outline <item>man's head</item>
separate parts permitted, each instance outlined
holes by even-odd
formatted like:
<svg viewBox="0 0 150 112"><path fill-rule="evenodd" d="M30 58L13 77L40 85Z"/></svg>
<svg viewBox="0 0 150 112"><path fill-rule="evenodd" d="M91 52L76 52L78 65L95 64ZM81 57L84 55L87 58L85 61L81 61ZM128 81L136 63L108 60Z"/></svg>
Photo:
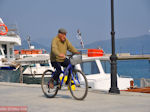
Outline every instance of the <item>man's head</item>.
<svg viewBox="0 0 150 112"><path fill-rule="evenodd" d="M63 43L66 39L66 36L67 32L64 28L60 28L58 31L58 36Z"/></svg>

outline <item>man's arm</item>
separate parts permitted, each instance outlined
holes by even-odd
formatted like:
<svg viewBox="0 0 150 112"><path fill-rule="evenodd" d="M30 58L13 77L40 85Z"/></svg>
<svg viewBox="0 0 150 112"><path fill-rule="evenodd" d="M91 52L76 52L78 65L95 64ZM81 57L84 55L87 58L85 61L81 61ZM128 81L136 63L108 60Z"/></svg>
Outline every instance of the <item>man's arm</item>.
<svg viewBox="0 0 150 112"><path fill-rule="evenodd" d="M59 53L57 43L55 39L52 40L51 49L55 56L59 56Z"/></svg>

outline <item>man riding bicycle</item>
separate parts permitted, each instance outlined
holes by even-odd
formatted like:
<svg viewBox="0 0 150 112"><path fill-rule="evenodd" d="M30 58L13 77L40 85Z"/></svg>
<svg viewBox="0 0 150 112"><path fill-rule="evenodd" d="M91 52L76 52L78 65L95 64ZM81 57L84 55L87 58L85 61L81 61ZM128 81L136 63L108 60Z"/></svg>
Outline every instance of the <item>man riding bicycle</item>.
<svg viewBox="0 0 150 112"><path fill-rule="evenodd" d="M53 77L50 82L50 88L54 88L54 81L56 81L56 84L59 84L59 76L61 72L61 66L66 67L70 64L70 63L69 59L66 58L67 50L71 52L72 53L76 54L80 54L80 52L78 52L76 48L72 46L72 45L66 37L67 32L64 28L60 28L58 31L58 35L57 36L53 38L51 45L51 49L50 58L52 66L56 69L56 71ZM68 79L66 83L67 85L69 82L69 81ZM69 75L68 78L69 79Z"/></svg>

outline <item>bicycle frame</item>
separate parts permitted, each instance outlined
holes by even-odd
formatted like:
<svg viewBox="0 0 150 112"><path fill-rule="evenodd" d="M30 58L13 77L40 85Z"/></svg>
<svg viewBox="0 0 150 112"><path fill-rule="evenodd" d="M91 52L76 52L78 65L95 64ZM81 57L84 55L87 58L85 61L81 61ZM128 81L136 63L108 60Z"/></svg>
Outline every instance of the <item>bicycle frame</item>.
<svg viewBox="0 0 150 112"><path fill-rule="evenodd" d="M61 87L64 81L65 76L68 75L69 75L69 68L71 73L72 74L70 74L75 85L77 85L74 79L72 72L73 68L72 64L69 64L65 70L60 72L64 73L63 74L63 77L61 81L59 82L61 82L60 85ZM54 73L53 71L52 76L54 76L55 71ZM78 76L77 78L79 85L80 83L78 79ZM77 75L77 74L76 73L76 75ZM59 78L59 80L60 80L60 79ZM48 83L49 83L49 82L48 81Z"/></svg>

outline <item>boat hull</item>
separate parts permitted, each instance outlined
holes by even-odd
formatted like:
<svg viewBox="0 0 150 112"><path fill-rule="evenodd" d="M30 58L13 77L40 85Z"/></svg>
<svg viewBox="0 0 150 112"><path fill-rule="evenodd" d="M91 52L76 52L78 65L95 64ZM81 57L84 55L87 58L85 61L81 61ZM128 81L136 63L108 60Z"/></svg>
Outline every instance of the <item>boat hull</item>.
<svg viewBox="0 0 150 112"><path fill-rule="evenodd" d="M1 68L0 73L0 82L12 82L19 83L20 81L20 71L19 67L16 71L16 69L4 69L2 70ZM28 67L26 66L21 67L23 68L23 71Z"/></svg>

